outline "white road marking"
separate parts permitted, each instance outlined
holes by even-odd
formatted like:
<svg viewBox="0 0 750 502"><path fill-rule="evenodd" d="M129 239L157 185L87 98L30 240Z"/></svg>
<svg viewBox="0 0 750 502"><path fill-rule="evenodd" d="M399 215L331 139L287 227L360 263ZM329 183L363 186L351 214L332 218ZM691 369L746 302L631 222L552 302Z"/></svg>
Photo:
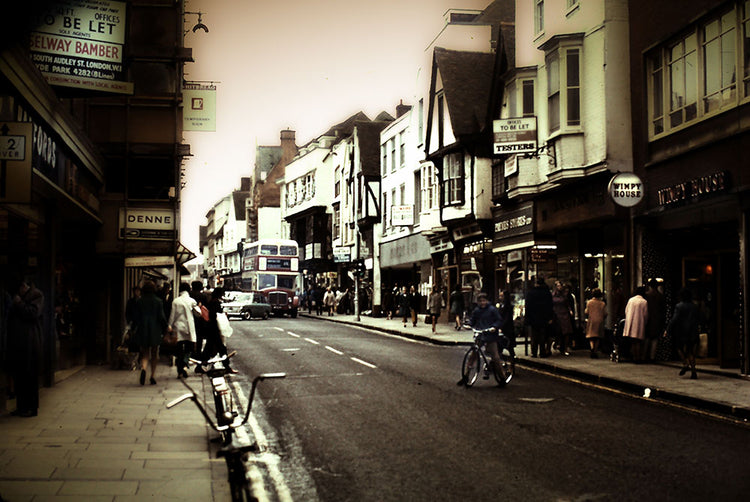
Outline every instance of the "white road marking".
<svg viewBox="0 0 750 502"><path fill-rule="evenodd" d="M362 360L355 357L351 357L350 359L358 363L373 369L374 369L378 368L374 365L368 362Z"/></svg>
<svg viewBox="0 0 750 502"><path fill-rule="evenodd" d="M278 331L282 331L280 332L286 331L282 328L278 327L274 327L272 328Z"/></svg>
<svg viewBox="0 0 750 502"><path fill-rule="evenodd" d="M329 346L325 346L326 349L338 355L343 355L343 352L340 351L336 349Z"/></svg>
<svg viewBox="0 0 750 502"><path fill-rule="evenodd" d="M297 338L300 338L300 335L296 334L292 332L287 332L289 335Z"/></svg>
<svg viewBox="0 0 750 502"><path fill-rule="evenodd" d="M309 338L305 338L306 341L312 344L316 345L320 345L320 343L314 340Z"/></svg>
<svg viewBox="0 0 750 502"><path fill-rule="evenodd" d="M290 352L294 351L298 351L301 349L299 348L284 348L286 349L282 349L282 351L290 351Z"/></svg>
<svg viewBox="0 0 750 502"><path fill-rule="evenodd" d="M288 486L278 466L278 458L274 460L273 456L265 455L250 458L255 462L263 462L266 466L269 475L280 502L292 502L292 497ZM249 418L248 423L251 429L256 442L261 451L266 451L268 446L268 441L257 420L252 413ZM241 402L248 402L241 388L236 381L232 381L231 384L236 394ZM237 438L248 443L252 443L245 428L241 427L236 430ZM259 502L265 502L270 500L263 490L257 490L262 493L258 493L254 489L254 495L258 498ZM251 475L256 476L260 473L250 468ZM262 498L257 495L266 497Z"/></svg>

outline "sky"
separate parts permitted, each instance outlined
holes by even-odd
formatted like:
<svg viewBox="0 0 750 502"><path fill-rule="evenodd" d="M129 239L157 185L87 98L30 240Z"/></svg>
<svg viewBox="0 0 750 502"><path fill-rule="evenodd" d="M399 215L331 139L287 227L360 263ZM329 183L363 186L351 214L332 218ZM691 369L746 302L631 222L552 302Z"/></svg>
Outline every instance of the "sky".
<svg viewBox="0 0 750 502"><path fill-rule="evenodd" d="M199 255L198 226L205 223L205 215L216 202L239 186L241 177L252 175L256 145L279 145L279 131L289 128L296 131L296 145L303 145L360 110L372 119L383 110L395 116L395 108L401 99L408 105L414 93L418 69L426 48L444 26L443 14L450 8L484 9L492 0L186 0L186 11L202 12L202 21L210 31L190 31L198 20L196 15L186 14L185 46L192 48L195 62L185 64L186 81L216 81L217 132L184 132L184 141L191 145L192 158L186 162L186 185L181 194L181 242Z"/></svg>

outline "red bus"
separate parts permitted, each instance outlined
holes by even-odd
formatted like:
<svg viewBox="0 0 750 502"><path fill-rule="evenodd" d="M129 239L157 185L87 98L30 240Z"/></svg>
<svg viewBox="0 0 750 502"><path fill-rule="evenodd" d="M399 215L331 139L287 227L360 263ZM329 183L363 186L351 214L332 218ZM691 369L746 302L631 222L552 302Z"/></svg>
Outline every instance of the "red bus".
<svg viewBox="0 0 750 502"><path fill-rule="evenodd" d="M242 289L248 291L261 291L266 297L276 315L288 314L292 317L297 317L299 305L299 298L298 293L300 285L299 256L299 249L296 241L279 239L263 239L246 245L243 252L242 275Z"/></svg>

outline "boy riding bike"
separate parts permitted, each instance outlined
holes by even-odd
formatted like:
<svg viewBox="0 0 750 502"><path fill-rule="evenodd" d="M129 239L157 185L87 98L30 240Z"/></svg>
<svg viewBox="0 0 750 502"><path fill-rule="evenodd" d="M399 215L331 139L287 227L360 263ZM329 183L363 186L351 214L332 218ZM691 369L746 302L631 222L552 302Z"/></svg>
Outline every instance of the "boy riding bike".
<svg viewBox="0 0 750 502"><path fill-rule="evenodd" d="M502 364L499 349L500 336L499 332L502 321L501 317L498 311L494 306L490 304L486 293L480 293L477 298L478 304L471 316L469 322L470 326L477 330L490 330L483 335L486 343L486 352L490 355L493 371L498 371ZM457 385L467 385L466 379L462 377L457 383ZM475 363L471 359L470 364Z"/></svg>

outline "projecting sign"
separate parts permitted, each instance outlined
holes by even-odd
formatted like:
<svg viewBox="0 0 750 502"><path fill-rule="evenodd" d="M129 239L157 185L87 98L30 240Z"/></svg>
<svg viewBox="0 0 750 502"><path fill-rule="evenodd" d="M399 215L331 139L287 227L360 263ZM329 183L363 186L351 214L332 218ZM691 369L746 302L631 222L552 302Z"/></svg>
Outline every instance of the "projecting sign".
<svg viewBox="0 0 750 502"><path fill-rule="evenodd" d="M31 58L49 84L53 85L116 93L133 94L133 84L126 81L126 74L123 64L123 51L126 27L126 2L105 0L58 0L49 5L46 11L39 14L37 25L29 38Z"/></svg>
<svg viewBox="0 0 750 502"><path fill-rule="evenodd" d="M514 118L493 120L494 146L494 154L510 154L535 152L537 148L536 126L536 117L525 117L521 118Z"/></svg>
<svg viewBox="0 0 750 502"><path fill-rule="evenodd" d="M24 122L6 122L0 124L0 202L7 203L30 203L31 193L32 165L31 161L32 155L32 123Z"/></svg>
<svg viewBox="0 0 750 502"><path fill-rule="evenodd" d="M333 257L334 263L349 263L351 260L351 247L345 246L335 246L333 249Z"/></svg>
<svg viewBox="0 0 750 502"><path fill-rule="evenodd" d="M140 208L121 208L119 222L119 238L123 239L150 240L171 240L175 238L175 222L174 211L170 209Z"/></svg>
<svg viewBox="0 0 750 502"><path fill-rule="evenodd" d="M643 184L640 178L636 175L632 173L619 173L610 180L608 187L609 194L613 201L618 205L625 207L633 207L643 199Z"/></svg>
<svg viewBox="0 0 750 502"><path fill-rule="evenodd" d="M183 130L188 131L216 132L216 86L196 83L185 83L182 90L183 102Z"/></svg>

